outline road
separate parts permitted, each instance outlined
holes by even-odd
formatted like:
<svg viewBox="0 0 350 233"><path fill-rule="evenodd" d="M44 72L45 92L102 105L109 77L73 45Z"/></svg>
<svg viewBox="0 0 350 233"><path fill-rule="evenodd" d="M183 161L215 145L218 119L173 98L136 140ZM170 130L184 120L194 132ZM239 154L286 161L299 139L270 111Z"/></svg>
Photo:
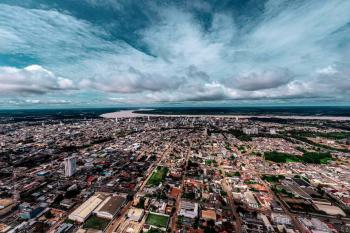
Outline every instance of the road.
<svg viewBox="0 0 350 233"><path fill-rule="evenodd" d="M223 174L224 175L224 179L222 179L222 186L223 190L227 193L227 199L228 201L236 221L235 228L235 229L237 233L241 232L242 222L240 217L237 211L237 206L235 205L232 193L232 189L230 184L228 184L226 177L225 179L225 171L220 165L221 174ZM238 158L241 157L246 156L251 154L255 148L255 147L252 146L249 150L242 154L241 153L239 150L235 150L238 156Z"/></svg>
<svg viewBox="0 0 350 233"><path fill-rule="evenodd" d="M180 202L182 194L183 186L186 177L186 173L188 164L189 157L191 152L192 142L193 141L189 141L189 148L187 153L186 154L185 163L185 167L184 169L181 183L180 188L181 191L177 197L175 206L176 210L172 217L171 218L171 230L173 233L177 232L177 227L176 222L177 218L177 214L179 210Z"/></svg>
<svg viewBox="0 0 350 233"><path fill-rule="evenodd" d="M232 190L229 184L227 184L227 182L225 178L222 181L222 185L223 189L227 194L227 199L231 208L233 214L235 218L236 223L235 226L236 229L235 229L237 233L241 232L241 219L239 215L238 214L236 205L234 203L232 192Z"/></svg>

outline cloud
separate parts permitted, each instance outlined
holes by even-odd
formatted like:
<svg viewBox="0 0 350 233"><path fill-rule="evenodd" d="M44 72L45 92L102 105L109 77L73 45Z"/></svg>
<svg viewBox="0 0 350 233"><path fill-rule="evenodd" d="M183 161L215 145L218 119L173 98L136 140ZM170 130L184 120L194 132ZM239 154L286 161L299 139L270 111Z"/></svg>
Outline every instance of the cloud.
<svg viewBox="0 0 350 233"><path fill-rule="evenodd" d="M69 100L57 99L46 100L38 99L27 99L23 102L29 104L41 105L46 104L62 105L69 104L73 102Z"/></svg>
<svg viewBox="0 0 350 233"><path fill-rule="evenodd" d="M176 89L180 84L181 86L182 79L178 77L170 76L163 76L157 73L154 74L150 73L144 73L130 66L127 70L114 73L113 72L108 76L97 76L92 79L86 80L82 80L80 83L82 87L86 87L104 91L106 92L125 93L138 93L148 91L156 92L156 91Z"/></svg>
<svg viewBox="0 0 350 233"><path fill-rule="evenodd" d="M98 52L108 51L113 52L120 45L115 45L103 39L109 35L103 30L84 20L77 19L66 12L62 13L54 9L47 10L39 9L31 9L8 5L4 4L0 4L0 52L7 54L25 54L39 61L47 67L57 70L57 67L65 66L70 63L79 61L88 57L92 57Z"/></svg>
<svg viewBox="0 0 350 233"><path fill-rule="evenodd" d="M349 91L350 93L350 71L349 64L345 63L341 63L334 65L325 67L318 70L317 71L317 76L310 81L315 85L315 89L319 89L317 90L330 94L348 94Z"/></svg>
<svg viewBox="0 0 350 233"><path fill-rule="evenodd" d="M286 84L293 80L293 74L287 69L273 69L275 70L270 70L259 72L252 72L245 74L240 75L240 76L225 80L225 82L228 86L232 86L238 89L248 91L254 91L258 90L276 88Z"/></svg>
<svg viewBox="0 0 350 233"><path fill-rule="evenodd" d="M48 1L45 7L21 7L13 5L0 4L0 51L12 60L30 58L24 61L31 65L31 60L40 65L38 71L32 72L17 68L15 64L8 64L0 69L0 90L3 95L36 93L41 94L49 94L58 90L69 90L78 88L89 93L91 98L98 92L108 99L112 94L115 101L161 102L288 99L320 98L338 96L349 99L349 73L345 65L339 66L340 61L349 60L350 48L348 34L350 18L350 2L341 0L327 1L285 1L269 0L257 10L252 3L242 3L242 9L228 1L222 5L216 6L198 1L184 4L169 2L160 4L142 3L131 1L112 1L86 0L80 6L91 6L94 14L83 13L85 9L71 8L69 4L59 3L52 5ZM16 78L10 79L7 73L11 70ZM26 80L25 85L15 80Z"/></svg>
<svg viewBox="0 0 350 233"><path fill-rule="evenodd" d="M48 93L53 91L66 90L70 90L74 89L74 85L71 80L56 76L51 71L47 70L42 67L38 65L33 65L20 69L9 67L0 67L0 91L1 95L13 93L12 94L26 95L31 94L43 94Z"/></svg>
<svg viewBox="0 0 350 233"><path fill-rule="evenodd" d="M316 72L321 75L333 75L338 73L338 71L333 67L335 66L330 65L328 66L317 70Z"/></svg>

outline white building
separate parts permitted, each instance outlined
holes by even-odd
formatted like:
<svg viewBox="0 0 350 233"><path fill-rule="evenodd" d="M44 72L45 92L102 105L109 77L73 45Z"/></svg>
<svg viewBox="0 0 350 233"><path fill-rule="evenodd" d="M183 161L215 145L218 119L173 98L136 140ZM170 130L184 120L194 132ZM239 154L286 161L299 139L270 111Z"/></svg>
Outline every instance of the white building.
<svg viewBox="0 0 350 233"><path fill-rule="evenodd" d="M107 197L101 194L98 194L91 197L81 205L68 216L69 219L78 222L83 223L92 213L106 198Z"/></svg>
<svg viewBox="0 0 350 233"><path fill-rule="evenodd" d="M250 191L246 191L243 195L244 201L249 207L257 209L258 207L259 209L259 204L256 200L253 193Z"/></svg>
<svg viewBox="0 0 350 233"><path fill-rule="evenodd" d="M75 174L76 170L76 157L74 156L67 158L64 159L65 171L65 176L68 177L69 177Z"/></svg>
<svg viewBox="0 0 350 233"><path fill-rule="evenodd" d="M182 216L193 219L197 217L198 215L198 207L199 207L197 203L194 203L186 201L181 201L180 206L179 216Z"/></svg>
<svg viewBox="0 0 350 233"><path fill-rule="evenodd" d="M139 208L133 208L129 209L129 210L127 215L130 220L137 222L141 220L144 215L144 210Z"/></svg>
<svg viewBox="0 0 350 233"><path fill-rule="evenodd" d="M243 128L243 133L248 135L257 134L258 134L258 130L259 131L257 127L252 127L254 128Z"/></svg>

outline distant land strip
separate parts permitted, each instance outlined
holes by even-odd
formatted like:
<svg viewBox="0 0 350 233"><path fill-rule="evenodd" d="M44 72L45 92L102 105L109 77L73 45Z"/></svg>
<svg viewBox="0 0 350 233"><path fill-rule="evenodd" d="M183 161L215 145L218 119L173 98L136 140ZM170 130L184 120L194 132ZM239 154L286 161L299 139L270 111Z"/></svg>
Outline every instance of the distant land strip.
<svg viewBox="0 0 350 233"><path fill-rule="evenodd" d="M106 118L126 118L143 117L147 116L158 117L197 117L195 118L202 117L225 118L239 118L243 119L248 118L275 118L286 119L309 120L321 120L342 121L349 121L350 117L338 116L301 116L293 115L287 116L267 114L265 115L236 115L232 114L222 115L200 114L201 115L191 114L156 114L146 113L134 112L137 111L141 111L146 109L142 109L138 110L124 110L116 112L106 113L99 116ZM151 109L147 109L148 112Z"/></svg>

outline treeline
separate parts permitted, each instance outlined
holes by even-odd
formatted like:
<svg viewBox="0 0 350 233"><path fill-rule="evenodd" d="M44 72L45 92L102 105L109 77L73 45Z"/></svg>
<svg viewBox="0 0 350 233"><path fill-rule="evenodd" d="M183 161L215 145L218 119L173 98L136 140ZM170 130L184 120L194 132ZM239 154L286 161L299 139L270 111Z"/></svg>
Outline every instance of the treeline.
<svg viewBox="0 0 350 233"><path fill-rule="evenodd" d="M250 141L252 140L252 136L246 134L241 130L233 129L229 129L228 133L232 134L233 135L238 139L242 141Z"/></svg>
<svg viewBox="0 0 350 233"><path fill-rule="evenodd" d="M328 133L322 132L302 131L288 131L293 135L297 135L303 137L321 137L336 140L338 140L350 138L350 132L344 132L346 131L338 132L326 132Z"/></svg>
<svg viewBox="0 0 350 233"><path fill-rule="evenodd" d="M312 163L315 164L324 164L329 162L332 158L331 154L328 152L306 152L301 156L285 153L274 151L270 152L265 152L264 155L266 160L269 160L277 163L294 162Z"/></svg>
<svg viewBox="0 0 350 233"><path fill-rule="evenodd" d="M317 132L297 131L288 131L289 135L283 135L286 137L291 137L293 138L309 144L315 146L326 149L335 151L344 152L349 152L349 150L347 149L343 149L337 148L322 144L314 142L308 139L307 137L318 137L316 136L327 138L332 138L330 137L336 138L334 137L343 138L348 138L345 136L349 133L347 132L339 132L325 133Z"/></svg>

